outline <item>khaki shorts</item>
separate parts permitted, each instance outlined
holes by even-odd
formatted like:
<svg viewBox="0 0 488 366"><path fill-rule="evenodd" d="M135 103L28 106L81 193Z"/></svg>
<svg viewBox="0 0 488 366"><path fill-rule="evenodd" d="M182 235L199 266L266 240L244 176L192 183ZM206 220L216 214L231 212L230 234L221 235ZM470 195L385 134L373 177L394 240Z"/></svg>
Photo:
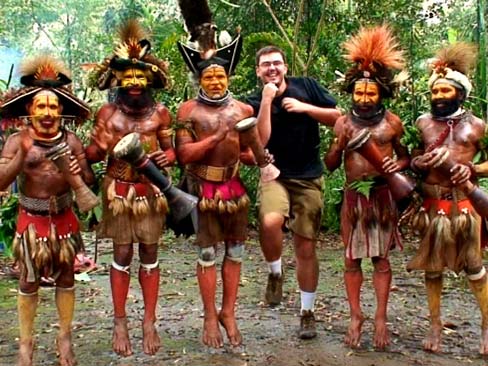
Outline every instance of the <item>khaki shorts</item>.
<svg viewBox="0 0 488 366"><path fill-rule="evenodd" d="M322 192L323 182L323 177L312 179L280 179L265 183L260 182L258 193L259 215L261 220L267 213L278 213L283 215L287 220L286 226L293 232L308 239L315 239L319 233L323 203L323 196Z"/></svg>

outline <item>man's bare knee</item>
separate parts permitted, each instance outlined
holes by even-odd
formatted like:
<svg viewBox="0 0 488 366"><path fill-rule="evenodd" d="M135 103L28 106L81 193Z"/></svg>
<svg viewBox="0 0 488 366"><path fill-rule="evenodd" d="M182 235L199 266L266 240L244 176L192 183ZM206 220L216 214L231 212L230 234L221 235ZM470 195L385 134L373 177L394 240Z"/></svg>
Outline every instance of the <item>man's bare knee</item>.
<svg viewBox="0 0 488 366"><path fill-rule="evenodd" d="M389 260L385 258L377 257L375 257L371 259L374 267L374 271L377 272L381 273L390 272L391 270L391 268Z"/></svg>
<svg viewBox="0 0 488 366"><path fill-rule="evenodd" d="M283 226L285 221L285 217L278 213L276 213L272 212L274 213L270 213L263 215L260 219L260 225L262 230L281 230Z"/></svg>
<svg viewBox="0 0 488 366"><path fill-rule="evenodd" d="M360 272L361 270L361 259L355 259L345 258L345 264L344 262L345 272Z"/></svg>

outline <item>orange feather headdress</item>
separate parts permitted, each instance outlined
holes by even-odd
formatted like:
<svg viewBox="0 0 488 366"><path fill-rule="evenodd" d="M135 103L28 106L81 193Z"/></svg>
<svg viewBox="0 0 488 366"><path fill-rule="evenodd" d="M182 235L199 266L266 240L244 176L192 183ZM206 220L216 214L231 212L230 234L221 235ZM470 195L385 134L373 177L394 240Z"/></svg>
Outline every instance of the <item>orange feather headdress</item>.
<svg viewBox="0 0 488 366"><path fill-rule="evenodd" d="M346 74L345 78L346 84L345 88L347 92L352 92L355 82L361 79L368 79L377 82L382 90L382 97L392 97L394 87L393 78L393 70L400 70L404 67L403 52L398 49L398 44L390 29L387 25L383 25L370 28L361 28L358 34L349 39L343 46L346 50L345 59L355 64Z"/></svg>
<svg viewBox="0 0 488 366"><path fill-rule="evenodd" d="M429 66L432 71L428 84L430 89L437 82L442 81L450 83L459 88L464 89L467 98L472 88L472 85L467 76L474 66L476 61L477 53L476 47L468 43L460 42L440 49L437 53L435 58L431 61Z"/></svg>

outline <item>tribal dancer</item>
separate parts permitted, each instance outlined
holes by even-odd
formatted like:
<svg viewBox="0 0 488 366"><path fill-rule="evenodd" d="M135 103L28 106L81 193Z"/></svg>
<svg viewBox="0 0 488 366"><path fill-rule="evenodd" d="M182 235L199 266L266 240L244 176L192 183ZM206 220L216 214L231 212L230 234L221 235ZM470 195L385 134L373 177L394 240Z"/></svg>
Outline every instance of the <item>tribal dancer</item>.
<svg viewBox="0 0 488 366"><path fill-rule="evenodd" d="M150 88L164 88L167 83L167 64L149 53L150 45L145 32L137 21L131 19L121 27L119 32L120 40L113 56L104 60L98 69L98 86L101 91L110 88L115 89L115 100L101 107L97 115L90 146L86 150L88 160L92 163L104 160L108 154L107 174L104 180L104 194L102 228L103 234L113 240L114 248L114 258L110 272L110 277L114 310L114 323L112 345L115 352L123 356L129 356L133 352L129 337L126 312L126 302L128 294L130 277L130 266L133 255L133 243L139 243L140 266L138 275L144 299L143 340L143 349L146 354L154 355L160 347L160 338L155 327L160 272L157 253L159 240L162 232L167 210L167 202L165 196L143 176L139 175L130 164L111 156L112 149L123 136L133 132L138 132L145 150L158 168L163 169L173 164L175 157L172 142L171 116L167 108L154 100Z"/></svg>
<svg viewBox="0 0 488 366"><path fill-rule="evenodd" d="M360 295L363 278L361 264L362 258L371 258L374 267L373 280L377 303L375 318L374 346L379 349L383 349L390 343L387 325L387 306L392 275L388 254L391 248L401 245L397 228L398 212L391 188L386 183L383 175L400 171L408 167L410 159L406 148L399 143L403 133L403 127L400 118L384 107L383 100L393 96L394 86L392 71L403 67L403 58L390 31L386 26L363 29L344 44L348 53L346 58L356 64L347 73L345 79L345 90L352 94L352 109L348 114L338 119L334 128L335 138L324 160L329 170L333 171L340 166L344 153L344 165L346 176L346 184L341 214L341 233L345 248L345 265L344 280L350 308L351 321L344 342L351 347L358 347L360 343L361 330L364 319L360 304ZM369 153L359 152L352 148L353 142L363 134L369 134L369 142L376 145L382 158L376 166L371 163ZM368 196L354 188L366 183L371 184Z"/></svg>
<svg viewBox="0 0 488 366"><path fill-rule="evenodd" d="M21 82L25 87L10 94L1 105L2 116L9 118L22 118L28 121L27 128L10 136L7 140L0 159L0 190L5 189L17 176L19 188L19 210L16 233L13 244L14 255L20 266L18 301L18 311L20 335L18 366L33 365L33 331L38 301L38 289L41 278L56 287L55 298L60 325L57 343L60 366L72 366L76 364L71 338L71 328L74 311L75 296L74 285L74 255L83 249L78 220L72 209L73 199L70 181L75 176L90 184L95 179L86 159L81 141L71 132L64 128L63 122L67 120L84 121L89 115L89 108L74 96L66 86L71 82L68 72L59 60L43 55L26 61L21 67ZM67 171L62 171L45 155L62 145L67 146Z"/></svg>
<svg viewBox="0 0 488 366"><path fill-rule="evenodd" d="M422 235L423 239L417 253L407 266L409 270L425 270L425 280L430 316L431 327L422 345L425 350L433 352L441 352L441 336L443 327L440 314L440 306L443 283L443 271L446 267L458 273L463 269L467 275L470 286L478 302L482 314L480 354L488 354L488 290L486 270L483 265L480 244L480 228L481 220L468 199L477 173L486 175L488 171L486 164L473 165L472 160L480 149L480 140L484 135L486 126L484 122L462 107L473 86L467 76L476 58L476 51L473 45L459 43L440 50L432 66L432 72L428 83L431 94L431 113L423 115L417 119L416 126L421 134L421 149L412 160L411 165L412 169L420 174L422 181L421 190L424 201L421 210L412 220L413 227Z"/></svg>
<svg viewBox="0 0 488 366"><path fill-rule="evenodd" d="M186 165L186 170L193 187L192 193L199 196L198 215L199 226L196 241L199 248L198 261L196 272L204 308L204 323L202 340L205 345L216 348L223 347L223 339L220 329L220 323L225 329L230 343L234 346L241 345L242 338L237 326L235 315L235 308L247 230L249 198L239 176L240 153L252 148L257 161L261 165L267 164L263 149L256 138L249 146L245 141L245 136L236 129L238 122L252 116L253 112L251 107L234 99L228 89L229 78L237 64L242 46L242 38L238 36L227 46L217 50L208 49L204 52L197 51L179 43L179 48L187 64L199 83L200 88L197 97L182 104L178 111L177 120L180 125L176 132L176 151L179 162ZM222 266L223 296L221 311L217 311L215 299L217 282L216 259L217 243L225 241L225 256ZM208 54L211 58L203 58Z"/></svg>

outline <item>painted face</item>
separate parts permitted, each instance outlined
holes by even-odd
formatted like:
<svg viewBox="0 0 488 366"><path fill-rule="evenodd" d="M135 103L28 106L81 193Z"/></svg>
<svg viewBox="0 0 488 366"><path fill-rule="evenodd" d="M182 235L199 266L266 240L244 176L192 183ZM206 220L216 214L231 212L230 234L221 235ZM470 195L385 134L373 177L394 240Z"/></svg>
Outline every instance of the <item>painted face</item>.
<svg viewBox="0 0 488 366"><path fill-rule="evenodd" d="M53 92L41 92L34 96L32 102L28 107L28 112L30 116L35 133L42 138L50 138L57 135L60 127L61 119L62 106L60 105L58 97Z"/></svg>
<svg viewBox="0 0 488 366"><path fill-rule="evenodd" d="M355 83L352 97L355 104L360 106L361 105L368 106L377 105L380 100L380 93L378 84L374 82L365 80L360 80Z"/></svg>
<svg viewBox="0 0 488 366"><path fill-rule="evenodd" d="M147 87L148 80L145 74L142 70L134 68L130 68L122 72L120 79L120 83L122 88L130 88L134 90L133 92L140 95L141 90Z"/></svg>
<svg viewBox="0 0 488 366"><path fill-rule="evenodd" d="M284 62L283 56L278 52L271 52L273 53L264 54L260 56L258 65L256 68L256 74L263 84L266 84L270 82L275 84L279 88L283 84L284 78L287 72L287 66Z"/></svg>
<svg viewBox="0 0 488 366"><path fill-rule="evenodd" d="M202 88L206 95L212 99L218 99L224 97L225 94L228 88L228 78L227 74L225 70L222 66L210 66L202 72L200 79L200 84Z"/></svg>

